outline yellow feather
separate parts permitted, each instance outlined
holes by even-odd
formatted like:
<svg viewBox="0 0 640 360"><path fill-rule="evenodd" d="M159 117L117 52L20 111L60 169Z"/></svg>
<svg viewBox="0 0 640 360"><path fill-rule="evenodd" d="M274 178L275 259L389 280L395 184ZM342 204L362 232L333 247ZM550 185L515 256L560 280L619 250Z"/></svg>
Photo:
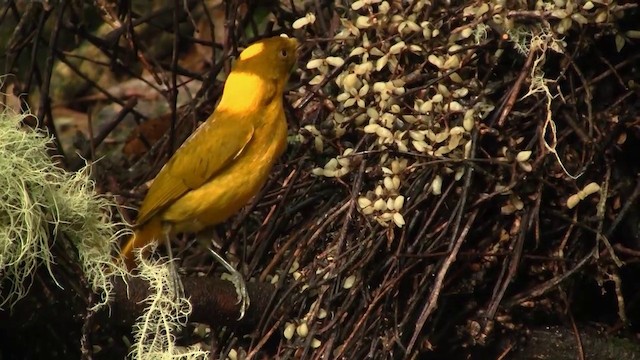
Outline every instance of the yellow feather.
<svg viewBox="0 0 640 360"><path fill-rule="evenodd" d="M274 163L284 150L286 143L287 130L282 101L282 96L289 74L296 60L297 40L288 38L275 37L256 42L242 52L227 79L221 100L213 114L181 146L158 174L141 205L134 234L122 249L122 254L131 268L132 250L154 241L161 241L164 229L168 230L168 236L180 232L198 232L204 228L223 222L245 205L260 189L268 177Z"/></svg>

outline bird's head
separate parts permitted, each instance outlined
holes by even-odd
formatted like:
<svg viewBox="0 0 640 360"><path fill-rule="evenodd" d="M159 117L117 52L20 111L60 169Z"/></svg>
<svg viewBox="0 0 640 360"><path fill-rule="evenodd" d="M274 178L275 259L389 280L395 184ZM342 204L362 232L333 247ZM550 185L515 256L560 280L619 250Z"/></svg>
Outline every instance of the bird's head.
<svg viewBox="0 0 640 360"><path fill-rule="evenodd" d="M297 51L299 44L297 40L293 38L283 37L272 37L257 41L242 51L234 68L234 71L253 72L262 77L273 79L282 79L285 83L290 72L297 60Z"/></svg>

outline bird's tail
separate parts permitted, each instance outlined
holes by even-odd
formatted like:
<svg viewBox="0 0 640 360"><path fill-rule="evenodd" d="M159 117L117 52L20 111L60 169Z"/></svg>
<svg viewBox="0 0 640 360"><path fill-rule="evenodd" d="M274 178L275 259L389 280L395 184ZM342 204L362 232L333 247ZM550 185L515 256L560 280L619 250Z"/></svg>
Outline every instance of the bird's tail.
<svg viewBox="0 0 640 360"><path fill-rule="evenodd" d="M163 234L163 227L160 219L152 218L152 219L134 230L134 234L130 237L122 248L121 255L128 269L131 270L136 267L136 261L134 253L134 249L141 248L154 241L158 242L161 241Z"/></svg>

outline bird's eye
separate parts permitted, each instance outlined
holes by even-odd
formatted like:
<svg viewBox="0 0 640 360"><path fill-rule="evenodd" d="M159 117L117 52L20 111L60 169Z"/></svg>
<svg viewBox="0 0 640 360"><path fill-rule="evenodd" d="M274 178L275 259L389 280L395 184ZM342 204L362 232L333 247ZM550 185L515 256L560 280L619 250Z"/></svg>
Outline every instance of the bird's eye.
<svg viewBox="0 0 640 360"><path fill-rule="evenodd" d="M288 53L286 49L281 49L280 51L280 55L282 58L286 58L288 55Z"/></svg>

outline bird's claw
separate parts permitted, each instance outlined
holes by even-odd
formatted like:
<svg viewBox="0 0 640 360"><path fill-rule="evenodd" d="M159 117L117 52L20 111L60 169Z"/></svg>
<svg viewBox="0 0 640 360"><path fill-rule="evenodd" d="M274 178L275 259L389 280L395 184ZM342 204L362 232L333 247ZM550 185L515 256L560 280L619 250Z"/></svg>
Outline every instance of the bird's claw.
<svg viewBox="0 0 640 360"><path fill-rule="evenodd" d="M232 282L236 290L237 296L237 304L241 304L240 310L240 314L238 320L240 320L244 317L246 310L250 305L250 300L247 289L246 284L240 272L236 270L233 266L228 263L225 259L212 249L210 250L215 259L223 265L229 273L227 274L223 274L222 279Z"/></svg>
<svg viewBox="0 0 640 360"><path fill-rule="evenodd" d="M237 300L236 304L240 304L240 314L238 320L240 320L244 317L246 310L250 304L250 300L247 289L246 284L242 276L238 271L235 271L230 273L226 273L222 275L222 279L230 281L234 285L237 295Z"/></svg>

